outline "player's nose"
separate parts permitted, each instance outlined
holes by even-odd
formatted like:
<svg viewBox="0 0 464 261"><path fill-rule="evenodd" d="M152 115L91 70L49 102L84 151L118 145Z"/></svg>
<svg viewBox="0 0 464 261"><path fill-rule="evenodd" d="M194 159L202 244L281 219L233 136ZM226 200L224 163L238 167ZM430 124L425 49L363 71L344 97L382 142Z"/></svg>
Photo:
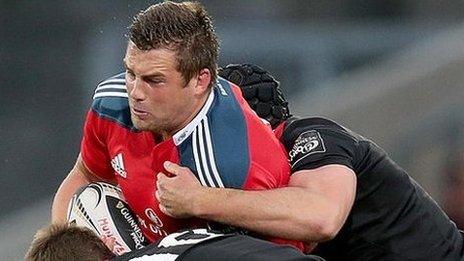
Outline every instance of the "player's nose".
<svg viewBox="0 0 464 261"><path fill-rule="evenodd" d="M146 96L144 90L144 84L143 80L137 77L131 84L132 85L128 94L131 99L138 101L144 100Z"/></svg>

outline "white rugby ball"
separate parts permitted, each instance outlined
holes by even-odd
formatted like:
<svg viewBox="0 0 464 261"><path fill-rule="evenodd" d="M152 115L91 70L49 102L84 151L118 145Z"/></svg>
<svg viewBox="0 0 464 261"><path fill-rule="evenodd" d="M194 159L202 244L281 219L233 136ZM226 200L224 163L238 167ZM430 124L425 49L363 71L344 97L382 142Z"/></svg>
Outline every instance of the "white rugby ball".
<svg viewBox="0 0 464 261"><path fill-rule="evenodd" d="M136 218L126 202L119 187L110 184L99 182L97 183L92 183L82 188L74 195L69 204L68 211L68 222L75 225L89 228L99 236L111 237L115 238L115 248L112 250L119 255L129 251L141 248L149 244L143 235Z"/></svg>

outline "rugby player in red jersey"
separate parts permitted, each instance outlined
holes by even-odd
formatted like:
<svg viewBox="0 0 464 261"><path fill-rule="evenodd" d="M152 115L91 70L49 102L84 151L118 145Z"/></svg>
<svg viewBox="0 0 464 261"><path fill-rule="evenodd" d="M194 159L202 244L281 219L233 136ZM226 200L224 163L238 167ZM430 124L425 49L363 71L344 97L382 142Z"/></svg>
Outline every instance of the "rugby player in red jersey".
<svg viewBox="0 0 464 261"><path fill-rule="evenodd" d="M92 106L86 117L80 154L74 167L62 183L55 196L52 209L52 222L65 222L66 211L69 200L76 190L92 181L104 181L119 185L126 200L139 219L142 230L149 241L154 241L180 229L206 225L198 220L178 220L161 213L155 194L158 173L165 172L165 161L177 163L190 168L203 186L257 190L281 187L288 183L289 167L283 147L274 136L272 130L257 117L240 94L240 90L229 82L217 77L218 42L208 15L200 4L191 2L175 3L169 1L151 6L136 16L130 28L129 40L124 61L126 72L103 81L96 89ZM299 242L284 242L300 246Z"/></svg>

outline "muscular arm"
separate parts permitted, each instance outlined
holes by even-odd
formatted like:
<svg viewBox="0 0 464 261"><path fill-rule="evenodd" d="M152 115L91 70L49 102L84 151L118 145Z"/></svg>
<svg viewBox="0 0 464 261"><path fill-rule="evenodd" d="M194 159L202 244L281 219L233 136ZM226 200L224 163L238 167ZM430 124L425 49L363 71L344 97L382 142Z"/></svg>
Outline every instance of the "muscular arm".
<svg viewBox="0 0 464 261"><path fill-rule="evenodd" d="M52 223L61 223L66 221L67 210L69 201L73 195L79 188L88 184L94 181L99 181L88 169L84 164L82 160L80 154L73 168L67 176L63 181L58 189L53 201L52 208L51 218Z"/></svg>
<svg viewBox="0 0 464 261"><path fill-rule="evenodd" d="M288 187L270 190L258 191L246 191L231 189L222 189L202 187L197 186L193 189L185 184L181 184L174 190L178 193L165 194L166 188L172 185L164 182L169 180L162 179L158 187L162 194L157 196L162 204L168 208L161 209L171 215L176 215L177 208L183 208L184 214L191 215L248 229L263 234L309 242L329 240L336 235L344 223L352 207L356 191L356 178L354 172L346 166L333 164L324 166L313 170L302 170L293 174ZM179 202L188 202L180 207ZM184 167L180 171L187 171ZM189 189L192 193L187 192Z"/></svg>

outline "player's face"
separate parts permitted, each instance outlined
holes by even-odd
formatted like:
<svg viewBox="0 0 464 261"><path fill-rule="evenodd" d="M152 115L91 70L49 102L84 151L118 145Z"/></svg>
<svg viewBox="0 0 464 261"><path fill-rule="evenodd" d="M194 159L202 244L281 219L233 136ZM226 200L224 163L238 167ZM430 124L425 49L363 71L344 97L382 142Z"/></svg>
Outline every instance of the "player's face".
<svg viewBox="0 0 464 261"><path fill-rule="evenodd" d="M151 131L163 135L167 134L170 135L179 130L188 123L198 101L194 88L198 82L194 76L187 84L181 74L177 69L176 52L163 48L150 50L146 51L138 49L131 41L128 46L124 60L126 68L126 83L129 99L129 103L132 121L139 130Z"/></svg>

